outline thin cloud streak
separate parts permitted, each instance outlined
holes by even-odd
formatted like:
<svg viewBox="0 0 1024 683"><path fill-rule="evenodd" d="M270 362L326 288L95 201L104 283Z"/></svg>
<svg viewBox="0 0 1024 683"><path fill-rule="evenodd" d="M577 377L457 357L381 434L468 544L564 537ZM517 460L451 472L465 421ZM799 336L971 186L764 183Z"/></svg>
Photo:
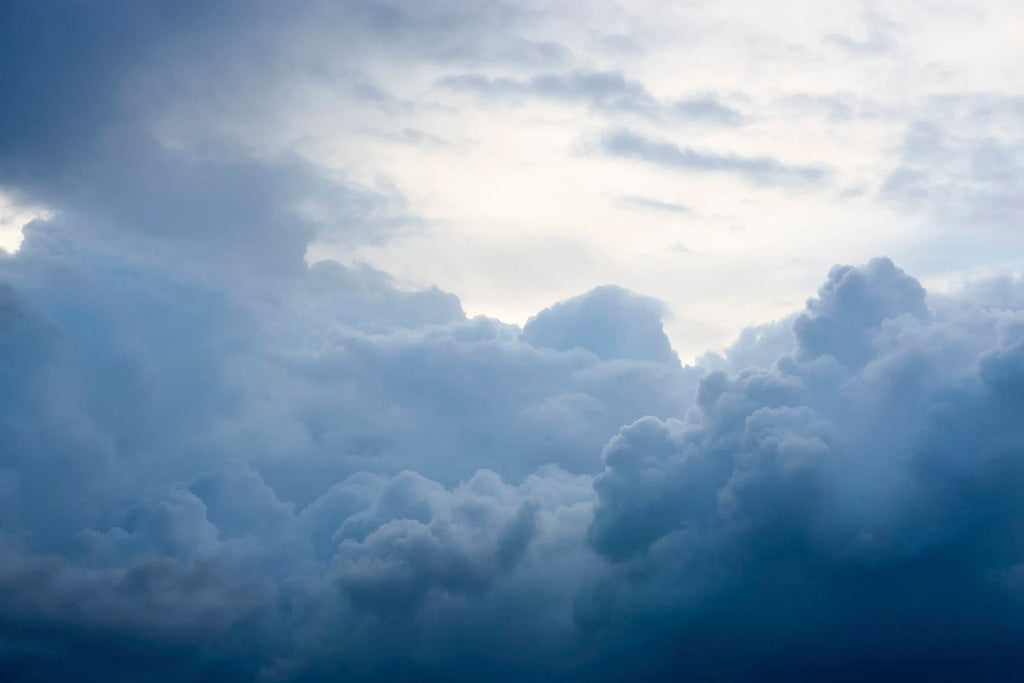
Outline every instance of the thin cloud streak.
<svg viewBox="0 0 1024 683"><path fill-rule="evenodd" d="M828 175L828 169L820 166L799 166L787 165L772 157L767 156L749 157L698 151L689 147L682 147L664 140L652 139L625 129L608 132L601 140L600 149L607 156L636 160L668 168L697 172L716 172L738 175L757 185L817 185L823 183Z"/></svg>

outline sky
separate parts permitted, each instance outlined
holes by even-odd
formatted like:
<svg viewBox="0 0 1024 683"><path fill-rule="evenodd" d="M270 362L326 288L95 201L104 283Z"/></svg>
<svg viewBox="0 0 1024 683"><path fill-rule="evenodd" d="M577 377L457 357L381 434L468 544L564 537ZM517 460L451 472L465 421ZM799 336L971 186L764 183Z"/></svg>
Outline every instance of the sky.
<svg viewBox="0 0 1024 683"><path fill-rule="evenodd" d="M1018 644L1024 635L1024 245L1024 7L1012 2L637 2L297 1L0 0L0 679L15 681L305 681L932 680L946 676L1006 681L1024 666Z"/></svg>

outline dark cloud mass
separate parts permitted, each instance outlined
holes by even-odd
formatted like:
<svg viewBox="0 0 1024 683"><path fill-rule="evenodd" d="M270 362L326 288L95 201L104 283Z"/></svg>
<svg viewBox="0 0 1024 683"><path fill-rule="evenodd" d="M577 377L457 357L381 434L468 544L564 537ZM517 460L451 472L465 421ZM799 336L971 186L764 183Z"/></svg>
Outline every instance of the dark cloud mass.
<svg viewBox="0 0 1024 683"><path fill-rule="evenodd" d="M25 248L3 262L2 357L0 608L1 666L9 680L60 680L76 672L118 680L202 678L283 680L500 679L616 680L733 677L756 679L970 670L994 680L1020 666L1022 533L1020 408L1024 287L1012 280L928 301L919 283L882 258L860 268L837 267L792 325L789 348L766 365L743 367L788 339L764 330L718 360L721 369L681 368L661 330L657 303L610 286L553 306L519 329L484 318L466 320L454 298L436 291L400 292L380 273L324 263L294 275L280 301L255 305L209 283L174 280L130 259L106 260L58 224L31 228Z"/></svg>
<svg viewBox="0 0 1024 683"><path fill-rule="evenodd" d="M131 4L131 13L86 12L52 17L45 3L3 4L4 49L26 67L3 59L4 106L0 180L5 192L45 202L56 214L29 225L17 254L0 253L0 677L5 681L495 681L1015 679L1024 663L1018 644L1024 635L1024 282L1009 278L985 281L951 294L933 295L886 258L834 268L803 310L788 320L747 330L732 348L684 367L662 329L662 304L611 285L553 305L519 326L465 314L457 297L435 288L411 290L370 266L304 262L305 248L316 234L359 243L385 239L401 220L402 197L360 189L299 160L260 157L239 149L180 150L154 140L112 60L126 65L163 45L167 55L210 38L196 27L225 20L230 6ZM688 168L736 172L760 183L818 179L819 172L763 159L710 156L622 134L609 138L610 152ZM414 7L374 11L353 2L352 18L380 31L409 32ZM332 205L330 225L295 209L310 198ZM129 19L137 24L123 44L103 39Z"/></svg>

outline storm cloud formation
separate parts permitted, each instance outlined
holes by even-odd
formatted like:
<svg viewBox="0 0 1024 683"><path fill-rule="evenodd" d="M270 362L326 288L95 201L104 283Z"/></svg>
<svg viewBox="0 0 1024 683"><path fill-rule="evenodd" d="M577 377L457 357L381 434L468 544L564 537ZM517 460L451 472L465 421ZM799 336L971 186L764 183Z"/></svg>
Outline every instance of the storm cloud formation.
<svg viewBox="0 0 1024 683"><path fill-rule="evenodd" d="M484 318L466 319L450 294L396 291L383 274L324 263L297 273L279 302L256 305L224 288L163 276L125 256L109 261L75 241L73 227L58 223L31 226L23 250L3 262L2 366L2 668L11 680L61 679L77 671L114 679L222 678L281 680L431 678L450 680L549 678L561 680L735 676L752 679L959 670L999 677L1022 664L1015 645L1022 631L1023 437L1017 419L1024 389L1024 288L1019 281L997 281L954 295L928 298L919 284L886 259L836 268L792 325L792 347L766 366L724 369L681 366L659 331L657 305L622 290L603 288L539 313L523 330Z"/></svg>
<svg viewBox="0 0 1024 683"><path fill-rule="evenodd" d="M399 192L363 186L298 159L215 146L199 154L154 136L133 90L122 90L108 50L165 56L212 40L206 26L225 20L231 7L187 5L165 15L144 3L91 13L54 16L37 3L7 3L4 34L29 56L42 35L62 42L33 63L30 77L8 62L0 76L15 105L3 109L0 176L5 191L53 207L55 216L28 225L20 251L0 254L0 676L5 680L219 681L770 680L960 676L1002 681L1022 670L1024 625L1024 282L1010 278L984 280L949 294L932 294L887 258L833 268L799 314L749 330L727 351L684 366L664 334L660 302L615 286L599 287L541 310L522 326L465 313L457 296L435 288L415 289L372 267L303 259L314 236L361 244L409 227ZM740 174L755 182L814 181L820 172L759 158L708 157L621 134L610 152ZM355 20L382 34L400 36L415 9L353 3ZM100 46L106 21L127 29L125 44ZM73 126L34 118L63 108L79 111ZM476 48L454 37L438 60ZM274 12L263 9L252 21L273 23ZM40 81L59 86L36 98ZM530 45L506 53L525 60Z"/></svg>

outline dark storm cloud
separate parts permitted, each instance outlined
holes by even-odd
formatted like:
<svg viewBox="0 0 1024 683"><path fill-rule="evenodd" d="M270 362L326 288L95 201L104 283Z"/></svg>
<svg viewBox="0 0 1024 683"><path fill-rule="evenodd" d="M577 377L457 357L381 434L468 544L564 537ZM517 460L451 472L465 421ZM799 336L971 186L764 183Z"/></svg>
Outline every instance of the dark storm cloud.
<svg viewBox="0 0 1024 683"><path fill-rule="evenodd" d="M617 358L643 360L662 363L679 363L661 326L662 307L658 301L637 295L615 286L603 286L570 300L559 303L531 318L524 327L520 338L533 346L566 351L576 348L586 349L607 360Z"/></svg>
<svg viewBox="0 0 1024 683"><path fill-rule="evenodd" d="M594 479L599 498L590 535L595 548L618 565L577 606L577 621L612 641L642 634L639 675L668 680L675 676L727 675L756 680L805 679L852 671L889 680L944 670L963 675L972 670L995 681L1022 663L1012 644L1024 623L1017 575L1023 559L1011 540L1024 530L1017 491L1024 478L1018 455L1024 436L1010 416L1019 389L1014 368L1020 344L1019 312L976 307L969 298L927 312L921 287L886 261L876 260L863 269L837 268L796 323L796 348L768 369L750 369L733 376L715 371L703 380L693 409L684 421L642 420L623 430L605 449L606 472ZM627 671L614 657L606 657L610 679ZM738 639L746 643L742 655L724 648Z"/></svg>
<svg viewBox="0 0 1024 683"><path fill-rule="evenodd" d="M304 160L285 157L257 160L228 142L213 142L199 153L162 144L150 130L162 107L190 93L168 55L185 64L204 57L214 64L241 61L253 48L252 39L221 40L222 35L245 35L247 30L274 20L275 10L254 3L246 14L235 13L233 3L180 3L172 9L152 3L110 3L95 7L72 2L66 6L16 2L5 5L0 23L7 38L0 83L10 102L0 114L0 127L11 133L0 138L0 187L28 202L47 206L98 240L121 240L144 252L168 248L216 277L226 270L301 268L307 241L316 234L345 243L380 241L416 222L405 214L402 196L391 190L358 188L330 178ZM318 212L300 211L300 207L317 207ZM330 224L316 217L330 214Z"/></svg>
<svg viewBox="0 0 1024 683"><path fill-rule="evenodd" d="M84 671L116 680L214 676L229 680L383 680L395 678L612 680L630 674L654 680L727 675L763 681L857 669L879 676L952 667L997 676L1020 664L1012 645L1021 632L1019 542L1024 520L1015 492L1024 479L1015 454L1024 443L1014 415L1021 393L1021 283L1003 279L927 304L922 287L887 260L836 269L794 321L745 336L716 363L744 371L706 373L690 406L697 369L681 369L661 330L658 303L617 288L602 288L539 313L523 330L485 319L466 320L455 298L437 291L401 292L380 272L325 263L282 280L279 300L258 305L223 288L172 280L124 255L112 263L76 244L62 224L30 229L26 248L4 263L1 451L3 667L14 681ZM724 656L736 638L750 644L743 655Z"/></svg>
<svg viewBox="0 0 1024 683"><path fill-rule="evenodd" d="M662 304L617 287L600 287L539 312L522 328L484 317L467 318L457 297L436 289L408 291L372 267L303 262L311 236L333 232L355 242L384 239L403 217L400 196L348 186L295 159L259 158L225 143L202 150L168 148L150 135L151 114L162 105L124 84L149 73L146 55L171 55L189 45L201 61L213 35L230 51L231 6L72 5L66 15L39 3L6 3L2 26L14 59L3 60L4 123L18 134L0 137L0 174L8 190L43 200L60 214L29 226L20 252L0 256L0 677L10 681L89 679L121 681L631 680L969 677L1003 681L1020 671L1024 601L1024 439L1019 418L1024 388L1024 283L1004 277L930 300L919 283L886 259L832 269L816 296L793 319L752 330L702 367L682 367L662 328ZM415 4L350 3L338 10L413 50L447 35L435 54L472 53L459 23L500 25L503 9L477 14L456 2L434 15ZM705 154L623 133L608 137L609 153L686 169L735 173L757 182L815 181L824 172L762 159ZM946 150L942 133L923 130L906 152L917 173ZM295 205L326 204L341 225L326 225ZM979 162L977 173L1001 173L995 151ZM267 8L257 21L288 20Z"/></svg>
<svg viewBox="0 0 1024 683"><path fill-rule="evenodd" d="M601 151L608 156L633 159L668 168L698 172L716 172L736 174L757 185L770 185L817 184L823 182L829 172L824 167L787 165L772 157L749 157L698 151L689 147L680 147L669 141L657 140L626 130L615 130L605 135L601 142Z"/></svg>
<svg viewBox="0 0 1024 683"><path fill-rule="evenodd" d="M852 55L858 56L875 55L892 51L898 45L895 37L903 27L899 24L893 21L877 10L870 9L862 13L865 37L857 38L844 33L830 33L824 39L825 43L839 48Z"/></svg>

